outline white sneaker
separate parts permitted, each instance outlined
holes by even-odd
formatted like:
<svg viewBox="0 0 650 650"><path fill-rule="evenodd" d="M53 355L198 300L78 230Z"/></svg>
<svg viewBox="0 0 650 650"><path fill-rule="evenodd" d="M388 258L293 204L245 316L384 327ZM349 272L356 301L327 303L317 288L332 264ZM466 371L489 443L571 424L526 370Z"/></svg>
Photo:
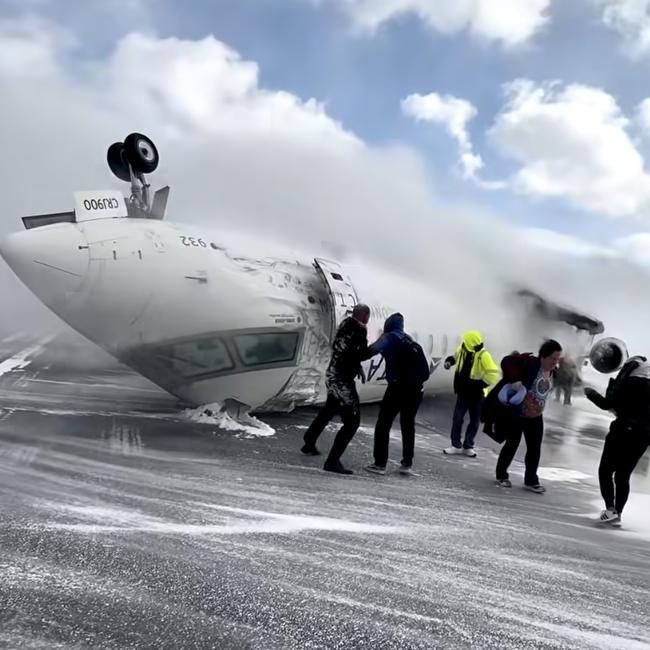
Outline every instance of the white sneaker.
<svg viewBox="0 0 650 650"><path fill-rule="evenodd" d="M546 488L542 485L540 484L536 484L538 485L524 485L524 489L538 494L542 494L546 492Z"/></svg>
<svg viewBox="0 0 650 650"><path fill-rule="evenodd" d="M462 451L464 455L468 457L473 458L477 457L477 454L474 448L464 448Z"/></svg>
<svg viewBox="0 0 650 650"><path fill-rule="evenodd" d="M463 449L458 447L450 446L452 447L445 448L443 451L444 454L449 455L462 455L463 453Z"/></svg>
<svg viewBox="0 0 650 650"><path fill-rule="evenodd" d="M413 466L411 465L406 465L402 462L398 471L401 475L406 475L410 476L413 475Z"/></svg>
<svg viewBox="0 0 650 650"><path fill-rule="evenodd" d="M606 509L601 512L599 519L599 522L609 524L616 527L621 527L621 521L620 517L615 509Z"/></svg>

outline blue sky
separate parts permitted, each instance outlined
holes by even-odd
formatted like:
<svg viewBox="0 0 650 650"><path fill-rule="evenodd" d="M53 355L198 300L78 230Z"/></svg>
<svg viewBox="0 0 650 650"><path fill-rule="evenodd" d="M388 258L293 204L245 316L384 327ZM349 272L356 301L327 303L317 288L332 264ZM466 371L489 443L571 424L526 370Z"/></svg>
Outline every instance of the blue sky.
<svg viewBox="0 0 650 650"><path fill-rule="evenodd" d="M466 194L486 203L494 210L517 219L522 215L536 225L570 232L586 233L602 240L638 225L596 219L559 201L533 202L501 192L489 196L462 182L449 172L449 163L454 159L455 144L442 130L410 122L399 110L400 99L411 93L437 92L467 98L479 109L471 128L477 148L490 164L491 175L505 173L509 165L490 151L483 135L503 102L501 85L521 76L538 81L559 80L599 87L614 95L623 109L630 111L646 96L644 80L649 68L647 60L630 60L622 50L619 37L600 22L598 8L581 0L558 1L552 5L552 21L529 42L513 51L463 34L434 34L416 15L407 15L382 26L378 34L353 34L338 8L298 2L245 0L234 3L195 3L196 10L181 17L175 14L176 26L170 28L163 17L159 25L160 32L196 38L211 30L247 57L260 63L262 85L287 89L303 97L312 96L326 100L329 113L369 142L405 141L421 149L438 174L443 169L451 191Z"/></svg>
<svg viewBox="0 0 650 650"><path fill-rule="evenodd" d="M210 34L259 66L259 87L273 91L288 91L304 101L312 97L323 103L327 114L372 147L401 143L418 149L426 163L437 193L446 199L477 204L518 224L566 233L601 243L645 231L650 198L646 200L645 167L615 181L613 204L625 194L634 195L637 181L644 186L631 207L609 209L607 194L591 199L588 178L578 198L565 189L547 190L548 182L558 180L558 169L579 172L586 158L605 159L616 127L629 139L630 150L615 155L645 155L649 152L643 125L636 123L637 106L650 94L644 83L650 62L650 54L641 46L632 54L630 48L643 38L631 28L626 6L642 6L647 22L649 2L634 0L524 0L545 19L543 25L513 47L485 32L474 33L466 26L449 30L433 28L423 15L446 3L435 0L402 0L403 12L384 19L375 30L361 30L352 18L356 2L362 12L365 0L230 0L179 3L168 0L107 0L103 3L39 0L26 3L4 0L1 15L21 20L28 13L46 18L72 33L80 45L68 54L66 64L72 71L109 57L122 36L136 30L162 39L170 36L194 42ZM537 159L534 141L518 158L503 152L539 121L505 130L497 144L488 134L506 105L503 85L523 77L540 89L548 81L560 81L560 90L576 83L607 94L621 113L607 118L601 143L599 125L594 125L594 150L567 153L540 183L538 177L517 189L511 178L530 163L547 164ZM476 115L464 125L473 150L483 161L480 180L508 180L502 190L489 190L458 172L458 143L440 120L415 121L401 111L400 102L410 94L449 96L471 103ZM555 137L561 146L572 124L546 124L549 132L540 136L545 143ZM614 162L606 170L596 161L593 184L603 187L617 174ZM572 101L549 95L541 104L546 105ZM604 18L610 8L619 11L616 25ZM490 11L499 12L500 2L492 1ZM611 126L621 118L629 123Z"/></svg>

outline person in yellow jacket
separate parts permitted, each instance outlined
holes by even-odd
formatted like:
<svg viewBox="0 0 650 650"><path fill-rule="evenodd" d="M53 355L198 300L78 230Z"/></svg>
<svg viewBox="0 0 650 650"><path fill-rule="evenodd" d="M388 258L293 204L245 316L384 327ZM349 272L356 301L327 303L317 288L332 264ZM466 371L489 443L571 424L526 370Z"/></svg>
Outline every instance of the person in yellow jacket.
<svg viewBox="0 0 650 650"><path fill-rule="evenodd" d="M474 440L479 426L482 403L487 389L500 380L500 371L489 352L485 348L482 334L478 331L469 331L463 334L461 344L454 355L447 358L444 364L446 369L456 366L454 381L454 389L457 399L453 417L451 433L451 446L444 450L445 455L463 454L469 457L477 457L474 448ZM465 434L464 441L461 441L462 429L467 412L470 419Z"/></svg>

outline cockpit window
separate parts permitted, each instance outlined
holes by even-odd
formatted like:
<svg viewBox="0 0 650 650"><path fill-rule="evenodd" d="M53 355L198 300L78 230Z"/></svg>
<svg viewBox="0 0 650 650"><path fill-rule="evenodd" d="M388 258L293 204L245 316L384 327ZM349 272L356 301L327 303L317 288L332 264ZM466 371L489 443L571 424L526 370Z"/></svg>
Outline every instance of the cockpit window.
<svg viewBox="0 0 650 650"><path fill-rule="evenodd" d="M173 343L160 348L156 355L159 360L163 361L174 374L187 378L216 373L234 368L234 364L226 347L220 337L207 337L200 339Z"/></svg>
<svg viewBox="0 0 650 650"><path fill-rule="evenodd" d="M245 334L234 336L234 342L242 363L246 366L254 366L292 361L295 357L299 337L297 332L275 332L273 333Z"/></svg>
<svg viewBox="0 0 650 650"><path fill-rule="evenodd" d="M290 331L267 328L260 330L224 330L217 333L204 333L191 338L173 340L135 347L123 359L146 376L156 378L157 383L173 386L180 384L270 368L288 368L296 365L304 330Z"/></svg>

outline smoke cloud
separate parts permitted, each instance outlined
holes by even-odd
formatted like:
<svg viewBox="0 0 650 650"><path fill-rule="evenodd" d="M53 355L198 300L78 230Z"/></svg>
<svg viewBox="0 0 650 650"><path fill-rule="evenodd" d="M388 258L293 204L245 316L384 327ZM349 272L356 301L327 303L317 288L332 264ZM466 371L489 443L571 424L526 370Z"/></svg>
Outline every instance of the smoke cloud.
<svg viewBox="0 0 650 650"><path fill-rule="evenodd" d="M643 350L643 333L650 321L650 309L643 297L648 273L617 254L555 252L507 222L479 208L441 201L430 170L414 150L402 146L371 147L330 117L318 101L260 87L257 67L212 36L196 42L131 34L118 41L109 57L78 69L69 67L74 38L57 25L33 17L0 22L0 126L5 155L0 159L3 193L0 234L21 228L19 216L70 209L74 190L123 186L109 172L105 162L106 146L135 130L148 134L161 151L161 165L151 182L173 186L168 213L171 220L204 225L226 237L234 230L258 235L248 252L272 253L270 239L301 259L339 252L359 284L359 293L383 297L386 303L404 312L415 328L454 333L480 327L499 350L507 351L528 341L509 290L524 286L603 318L612 334L628 339L632 350ZM0 278L2 301L11 306L3 320L3 329L62 328L18 283L5 265Z"/></svg>

